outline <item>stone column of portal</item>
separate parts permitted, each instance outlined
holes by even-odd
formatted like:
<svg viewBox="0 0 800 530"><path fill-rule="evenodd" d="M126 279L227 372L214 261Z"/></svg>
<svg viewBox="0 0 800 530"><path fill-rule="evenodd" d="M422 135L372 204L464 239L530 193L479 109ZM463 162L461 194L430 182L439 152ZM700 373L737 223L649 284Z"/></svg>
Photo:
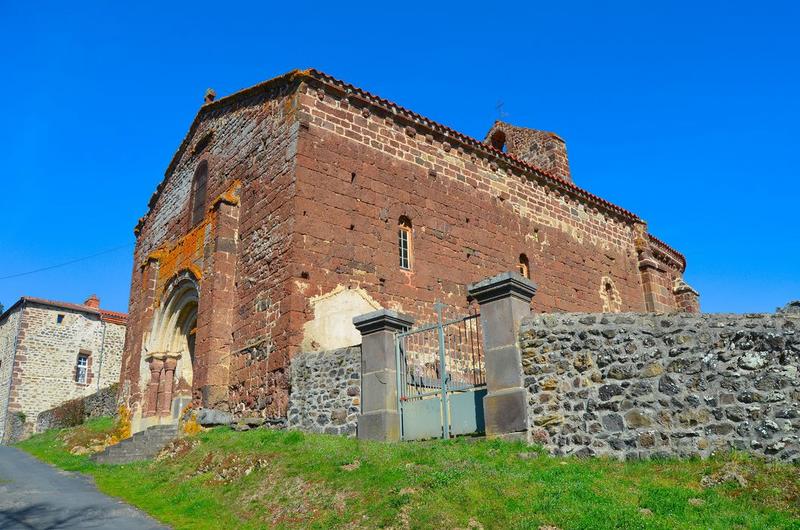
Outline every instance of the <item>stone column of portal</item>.
<svg viewBox="0 0 800 530"><path fill-rule="evenodd" d="M156 414L157 410L157 405L158 393L160 382L160 377L164 362L162 359L158 359L154 357L150 357L149 362L149 367L151 376L148 384L146 401L145 416L152 416Z"/></svg>
<svg viewBox="0 0 800 530"><path fill-rule="evenodd" d="M385 441L396 441L400 439L400 417L398 408L397 369L395 351L395 334L409 329L414 323L414 318L389 310L382 309L356 317L352 321L362 336L361 355L361 381L362 385L361 400L362 413L358 417L357 438Z"/></svg>
<svg viewBox="0 0 800 530"><path fill-rule="evenodd" d="M171 413L171 407L174 379L174 375L178 358L175 356L168 356L164 361L163 382L164 380L163 391L159 406L159 415L164 416L169 416Z"/></svg>
<svg viewBox="0 0 800 530"><path fill-rule="evenodd" d="M528 439L527 392L523 385L522 357L518 342L519 321L530 314L530 304L537 288L535 283L515 272L508 272L484 280L468 286L468 292L480 305L480 315L482 331L487 387L487 394L484 398L484 413L487 438Z"/></svg>

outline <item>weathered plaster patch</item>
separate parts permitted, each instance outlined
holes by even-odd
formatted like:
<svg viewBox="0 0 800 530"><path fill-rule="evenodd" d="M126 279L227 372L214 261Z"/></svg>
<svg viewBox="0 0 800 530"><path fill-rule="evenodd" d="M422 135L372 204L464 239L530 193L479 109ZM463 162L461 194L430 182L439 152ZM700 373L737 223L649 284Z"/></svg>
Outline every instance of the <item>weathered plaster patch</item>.
<svg viewBox="0 0 800 530"><path fill-rule="evenodd" d="M335 289L325 294L310 298L309 303L314 312L314 319L304 324L304 335L302 345L302 351L315 351L335 349L360 344L362 339L352 322L353 317L373 311L381 308L380 304L376 301L362 288L348 288L339 284Z"/></svg>

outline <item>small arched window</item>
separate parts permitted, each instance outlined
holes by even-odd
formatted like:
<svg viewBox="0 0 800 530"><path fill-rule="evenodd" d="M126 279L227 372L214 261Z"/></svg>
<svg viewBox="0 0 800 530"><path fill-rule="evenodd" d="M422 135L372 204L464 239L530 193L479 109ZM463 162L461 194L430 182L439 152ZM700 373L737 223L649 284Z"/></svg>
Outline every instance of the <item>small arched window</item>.
<svg viewBox="0 0 800 530"><path fill-rule="evenodd" d="M192 212L191 220L192 226L195 226L204 219L206 198L208 171L208 165L206 161L202 161L197 168L194 175L192 183L192 192L191 196Z"/></svg>
<svg viewBox="0 0 800 530"><path fill-rule="evenodd" d="M398 224L398 238L399 264L402 269L411 270L412 259L413 255L413 243L412 238L413 234L411 220L405 216L400 216Z"/></svg>
<svg viewBox="0 0 800 530"><path fill-rule="evenodd" d="M530 268L529 261L526 255L524 253L519 256L518 271L523 277L530 279Z"/></svg>

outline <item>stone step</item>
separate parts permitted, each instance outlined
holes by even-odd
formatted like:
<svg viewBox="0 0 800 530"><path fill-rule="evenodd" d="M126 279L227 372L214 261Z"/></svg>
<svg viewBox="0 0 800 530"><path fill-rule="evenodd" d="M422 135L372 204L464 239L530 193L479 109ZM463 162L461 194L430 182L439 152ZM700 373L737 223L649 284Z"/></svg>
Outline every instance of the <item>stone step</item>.
<svg viewBox="0 0 800 530"><path fill-rule="evenodd" d="M170 441L178 435L177 425L160 425L148 428L117 444L108 448L92 457L94 461L99 463L118 464L150 459L156 455Z"/></svg>

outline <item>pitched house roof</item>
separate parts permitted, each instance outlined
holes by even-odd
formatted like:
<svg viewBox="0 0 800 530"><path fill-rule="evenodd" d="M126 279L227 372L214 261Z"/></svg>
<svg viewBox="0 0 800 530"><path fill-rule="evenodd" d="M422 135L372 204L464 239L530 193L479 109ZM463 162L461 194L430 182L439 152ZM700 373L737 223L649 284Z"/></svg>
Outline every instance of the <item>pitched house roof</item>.
<svg viewBox="0 0 800 530"><path fill-rule="evenodd" d="M11 313L24 303L29 303L51 307L83 312L84 313L98 315L101 321L119 325L127 325L128 314L96 308L81 304L50 300L34 297L23 296L0 316L0 321L4 320Z"/></svg>

